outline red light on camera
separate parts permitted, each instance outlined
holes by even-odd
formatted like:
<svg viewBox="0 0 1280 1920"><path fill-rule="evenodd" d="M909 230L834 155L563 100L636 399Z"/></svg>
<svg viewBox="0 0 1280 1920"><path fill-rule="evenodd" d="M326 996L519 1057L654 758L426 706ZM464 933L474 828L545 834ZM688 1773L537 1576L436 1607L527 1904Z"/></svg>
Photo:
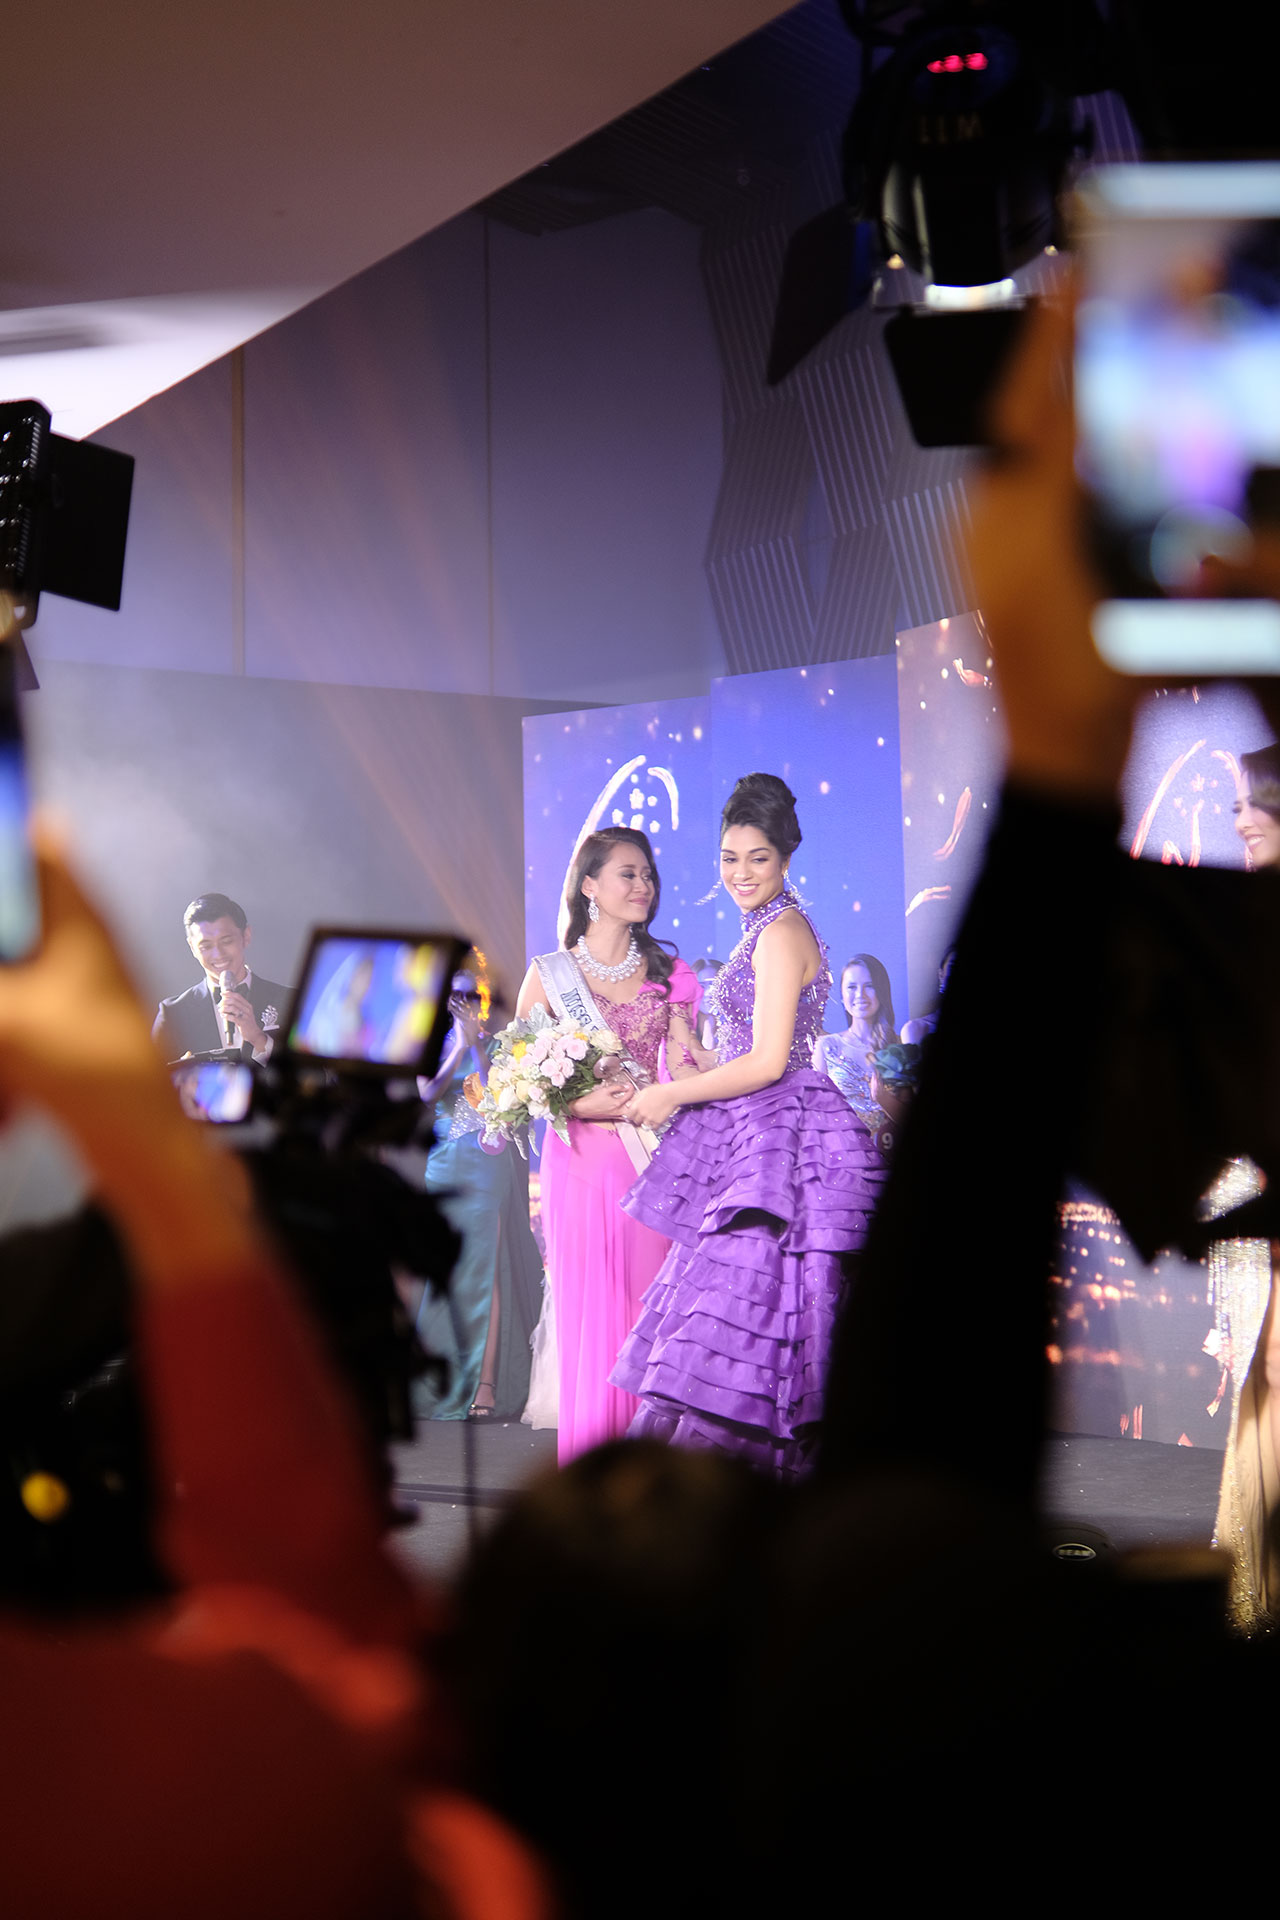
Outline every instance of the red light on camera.
<svg viewBox="0 0 1280 1920"><path fill-rule="evenodd" d="M927 71L937 74L985 70L989 64L987 55L979 50L966 54L952 53L927 62Z"/></svg>

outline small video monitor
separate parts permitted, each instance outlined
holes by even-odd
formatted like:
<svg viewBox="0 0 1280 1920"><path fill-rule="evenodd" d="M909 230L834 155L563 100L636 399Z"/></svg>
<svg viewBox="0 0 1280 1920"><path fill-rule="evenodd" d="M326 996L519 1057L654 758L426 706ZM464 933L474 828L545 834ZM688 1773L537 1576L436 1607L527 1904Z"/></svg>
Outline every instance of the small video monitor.
<svg viewBox="0 0 1280 1920"><path fill-rule="evenodd" d="M469 948L453 934L321 928L312 933L286 1028L286 1052L346 1071L383 1078L433 1073L452 1021L447 999L454 971Z"/></svg>
<svg viewBox="0 0 1280 1920"><path fill-rule="evenodd" d="M185 1113L191 1118L217 1124L238 1124L248 1119L252 1106L255 1074L247 1061L216 1060L183 1062L171 1067L171 1075Z"/></svg>

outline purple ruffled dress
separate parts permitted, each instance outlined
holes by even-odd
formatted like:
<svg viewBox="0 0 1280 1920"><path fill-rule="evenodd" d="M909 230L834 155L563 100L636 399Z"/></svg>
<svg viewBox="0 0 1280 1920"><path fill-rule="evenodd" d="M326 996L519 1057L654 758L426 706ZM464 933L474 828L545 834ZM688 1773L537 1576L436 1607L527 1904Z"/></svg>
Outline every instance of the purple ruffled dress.
<svg viewBox="0 0 1280 1920"><path fill-rule="evenodd" d="M679 1108L652 1162L622 1201L629 1214L673 1240L610 1378L642 1402L629 1434L736 1453L782 1476L795 1477L805 1470L821 1413L831 1340L846 1281L842 1257L861 1247L886 1168L864 1125L830 1079L809 1065L832 983L823 942L822 967L800 1000L787 1070L775 1083L745 1096ZM790 889L744 919L744 935L711 990L723 1064L750 1049L755 985L752 958L761 931L789 908L803 911Z"/></svg>

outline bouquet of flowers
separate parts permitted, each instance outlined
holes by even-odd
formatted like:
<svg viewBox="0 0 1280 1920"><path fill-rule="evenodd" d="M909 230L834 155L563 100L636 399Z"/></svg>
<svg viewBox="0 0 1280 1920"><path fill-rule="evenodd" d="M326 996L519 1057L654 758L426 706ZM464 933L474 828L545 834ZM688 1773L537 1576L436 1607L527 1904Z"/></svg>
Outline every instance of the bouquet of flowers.
<svg viewBox="0 0 1280 1920"><path fill-rule="evenodd" d="M526 1017L513 1020L496 1037L486 1086L481 1087L475 1075L465 1085L466 1094L485 1126L481 1144L494 1151L511 1137L525 1154L528 1128L544 1118L564 1142L568 1142L567 1110L577 1100L594 1089L604 1076L607 1060L622 1053L621 1041L608 1029L587 1035L569 1018L556 1019L541 1006L535 1006Z"/></svg>
<svg viewBox="0 0 1280 1920"><path fill-rule="evenodd" d="M870 1064L883 1085L893 1092L914 1093L918 1087L922 1048L917 1044L896 1042L879 1049L870 1056Z"/></svg>
<svg viewBox="0 0 1280 1920"><path fill-rule="evenodd" d="M910 1097L917 1091L922 1050L918 1044L894 1042L867 1055L873 1076L872 1086L891 1094ZM867 1127L878 1150L887 1161L896 1146L899 1121L887 1114L878 1103L865 1107L859 1105L854 1107Z"/></svg>

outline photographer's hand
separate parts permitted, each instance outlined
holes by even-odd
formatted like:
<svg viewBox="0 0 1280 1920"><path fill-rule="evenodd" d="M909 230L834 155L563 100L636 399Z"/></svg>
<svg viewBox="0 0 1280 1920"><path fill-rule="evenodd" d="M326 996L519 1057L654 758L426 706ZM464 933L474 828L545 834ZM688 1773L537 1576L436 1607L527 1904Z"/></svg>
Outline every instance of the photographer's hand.
<svg viewBox="0 0 1280 1920"><path fill-rule="evenodd" d="M1255 527L1250 553L1239 561L1233 561L1210 555L1202 561L1199 589L1206 596L1216 598L1265 598L1280 600L1280 528L1270 522ZM1275 734L1280 737L1280 679L1270 677L1248 682L1249 689L1257 700Z"/></svg>
<svg viewBox="0 0 1280 1920"><path fill-rule="evenodd" d="M1114 802L1125 761L1136 707L1147 683L1116 675L1101 662L1090 637L1090 615L1102 592L1083 551L1079 492L1074 471L1074 423L1070 383L1072 316L1068 307L1049 302L1035 310L993 412L997 447L976 490L968 553L993 654L1009 740L1010 777L1069 798Z"/></svg>
<svg viewBox="0 0 1280 1920"><path fill-rule="evenodd" d="M186 1119L150 1037L148 1021L105 925L84 896L49 831L37 828L34 835L41 880L44 930L40 949L30 961L0 969L0 1102L34 1102L58 1120L82 1151L101 1194L130 1241L140 1280L176 1285L192 1265L190 1249L199 1246L201 1272L234 1269L256 1246L245 1210L227 1196L240 1171L227 1155L214 1157L200 1130Z"/></svg>

